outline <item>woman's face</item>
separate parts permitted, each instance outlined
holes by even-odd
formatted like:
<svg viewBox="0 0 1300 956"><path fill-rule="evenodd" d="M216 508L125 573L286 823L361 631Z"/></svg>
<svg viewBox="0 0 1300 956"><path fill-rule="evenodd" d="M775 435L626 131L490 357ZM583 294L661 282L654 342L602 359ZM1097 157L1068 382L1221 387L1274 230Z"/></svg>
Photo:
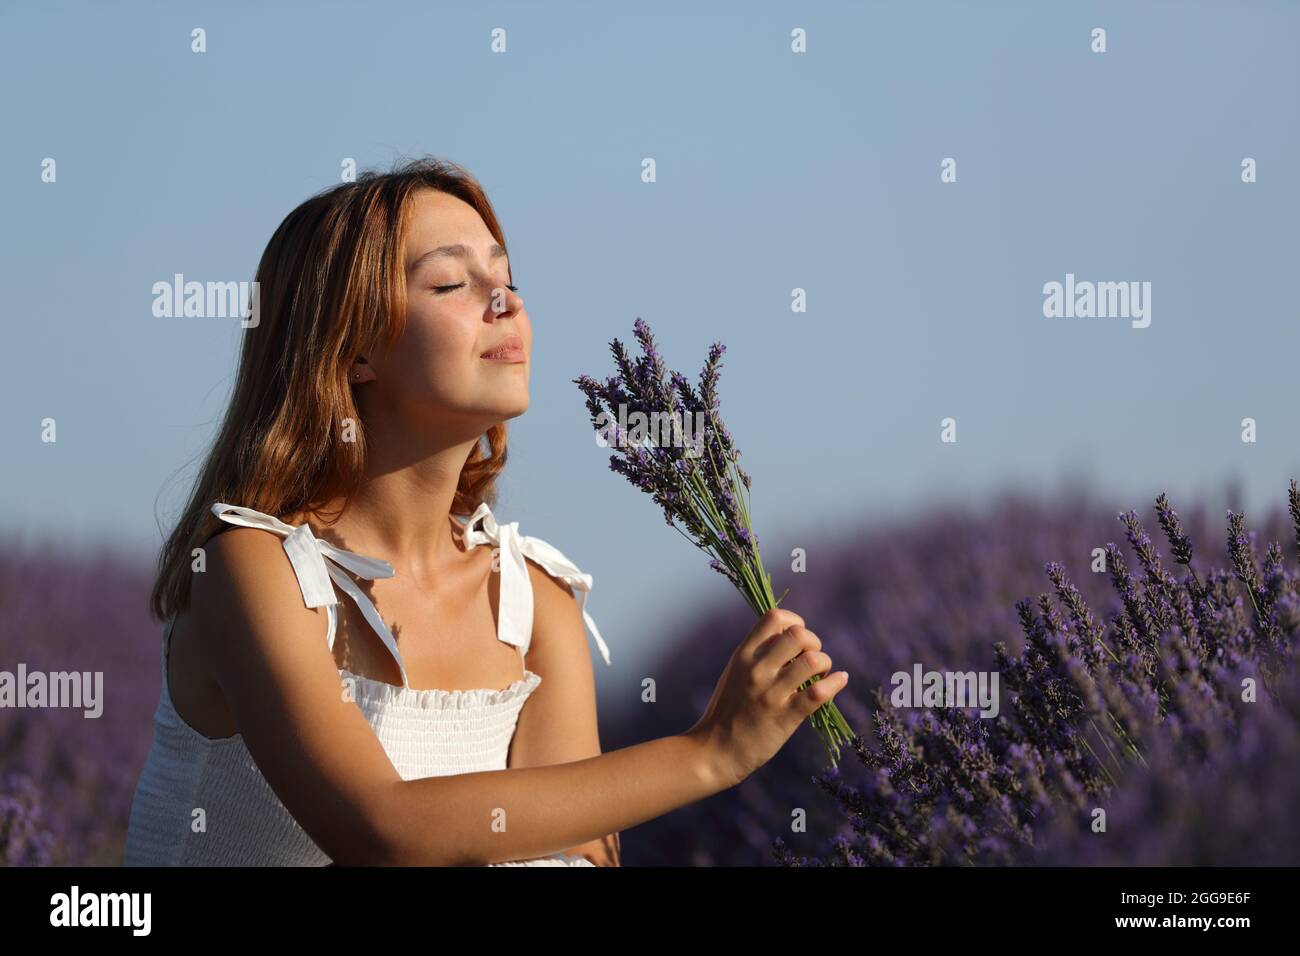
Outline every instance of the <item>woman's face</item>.
<svg viewBox="0 0 1300 956"><path fill-rule="evenodd" d="M474 208L458 198L428 188L414 194L404 254L406 275L407 309L404 330L392 349L382 356L367 356L377 379L361 387L378 390L383 402L416 419L467 429L467 434L480 434L492 425L522 414L528 408L531 346L531 325L521 297L509 288L511 276L508 259ZM513 343L518 349L502 358L483 358L485 352Z"/></svg>

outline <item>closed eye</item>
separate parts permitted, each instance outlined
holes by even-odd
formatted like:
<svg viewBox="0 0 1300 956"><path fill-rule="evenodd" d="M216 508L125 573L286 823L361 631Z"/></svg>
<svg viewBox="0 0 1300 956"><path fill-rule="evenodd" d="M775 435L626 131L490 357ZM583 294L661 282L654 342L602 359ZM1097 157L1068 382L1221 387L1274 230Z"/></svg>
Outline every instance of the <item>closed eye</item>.
<svg viewBox="0 0 1300 956"><path fill-rule="evenodd" d="M459 284L436 286L432 288L439 294L443 294L452 290L464 287L466 283L457 283ZM503 286L513 292L518 292L518 287L513 285Z"/></svg>

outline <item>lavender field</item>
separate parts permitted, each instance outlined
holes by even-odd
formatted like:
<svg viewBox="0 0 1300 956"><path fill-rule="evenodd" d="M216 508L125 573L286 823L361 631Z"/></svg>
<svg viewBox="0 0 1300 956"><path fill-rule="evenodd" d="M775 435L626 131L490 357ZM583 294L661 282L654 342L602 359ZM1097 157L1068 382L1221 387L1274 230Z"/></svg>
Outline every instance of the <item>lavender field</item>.
<svg viewBox="0 0 1300 956"><path fill-rule="evenodd" d="M948 510L826 542L764 541L773 556L804 546L809 552L806 572L781 574L772 560L775 587L791 589L783 604L800 613L851 682L836 700L864 740L859 757L849 753L831 773L809 728L803 727L777 757L734 790L627 833L625 860L629 865L695 864L888 865L995 863L1148 865L1300 863L1300 838L1291 808L1300 796L1300 698L1294 676L1275 679L1276 701L1260 686L1258 703L1241 704L1239 678L1264 674L1265 659L1292 661L1298 614L1296 556L1300 511L1282 488L1274 511L1250 518L1229 549L1229 520L1202 507L1179 515L1199 590L1164 543L1154 503L1100 502L1082 489L1039 499L1009 494L979 513ZM700 714L731 649L715 635L743 636L753 614L734 597L729 608L710 614L665 655L655 674L660 699L601 727L607 748L683 729ZM1003 707L997 720L980 720L973 710L897 710L888 703L890 675L919 663L927 670L1001 670ZM1132 508L1155 542L1126 526L1119 514ZM1106 573L1093 573L1093 549L1111 546ZM1106 832L1092 832L1094 808L1106 810ZM791 830L796 810L806 819L806 833ZM1236 578L1235 565L1253 581L1251 592Z"/></svg>
<svg viewBox="0 0 1300 956"><path fill-rule="evenodd" d="M24 554L8 545L0 548L0 669L14 672L21 661L31 671L103 671L102 715L88 719L82 710L62 708L0 710L0 860L11 865L120 865L132 792L151 740L151 719L160 688L161 629L147 613L146 600L151 582L148 567L124 567L114 554L78 555L46 551Z"/></svg>
<svg viewBox="0 0 1300 956"><path fill-rule="evenodd" d="M1182 534L1171 548L1152 501L1099 501L1080 487L1037 498L1011 494L978 511L936 509L923 517L847 532L840 540L762 541L776 585L852 678L837 702L864 740L830 773L810 728L802 727L778 756L737 788L623 834L624 865L905 865L986 863L1181 864L1299 863L1300 837L1291 809L1300 795L1300 699L1291 662L1300 614L1297 598L1297 520L1283 486L1275 510L1230 521L1225 510L1172 502ZM0 859L11 865L119 864L132 788L148 747L159 686L160 627L145 612L149 568L121 569L109 555L23 555L6 546L0 558L0 669L104 671L104 711L96 720L69 709L0 709ZM655 703L601 701L601 735L606 750L685 729L699 718L728 655L752 623L752 610L720 582L717 608L703 609L694 631L662 649ZM895 710L888 701L890 675L920 662L927 670L999 671L1002 712L991 721L958 709ZM807 571L794 574L776 557L805 547ZM1241 702L1241 678L1256 678L1258 700ZM1111 545L1104 572L1092 572L1093 550ZM1092 832L1095 808L1106 810L1106 832ZM796 813L807 820L806 833L791 830ZM1119 520L1131 508L1142 528Z"/></svg>

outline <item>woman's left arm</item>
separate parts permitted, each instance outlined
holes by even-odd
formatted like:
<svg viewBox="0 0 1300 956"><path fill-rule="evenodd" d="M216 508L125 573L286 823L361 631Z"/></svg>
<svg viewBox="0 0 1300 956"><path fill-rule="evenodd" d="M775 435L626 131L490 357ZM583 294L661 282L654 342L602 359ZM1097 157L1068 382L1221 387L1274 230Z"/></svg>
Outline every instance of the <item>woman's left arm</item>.
<svg viewBox="0 0 1300 956"><path fill-rule="evenodd" d="M571 589L528 559L534 598L533 631L526 657L527 666L543 679L521 710L509 756L509 768L567 763L601 754L597 723L595 685L591 654L579 605ZM564 850L564 855L585 857L597 866L620 866L619 833Z"/></svg>

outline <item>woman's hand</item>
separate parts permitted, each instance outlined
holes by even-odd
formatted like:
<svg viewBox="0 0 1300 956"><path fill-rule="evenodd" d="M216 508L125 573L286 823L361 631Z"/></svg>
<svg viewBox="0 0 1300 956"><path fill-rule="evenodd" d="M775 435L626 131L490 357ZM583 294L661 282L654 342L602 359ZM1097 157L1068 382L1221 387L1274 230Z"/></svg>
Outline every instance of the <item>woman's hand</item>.
<svg viewBox="0 0 1300 956"><path fill-rule="evenodd" d="M840 672L816 681L800 692L799 687L816 675L826 675L832 659L822 651L819 637L805 627L803 619L792 611L777 608L763 615L733 654L719 680L709 704L700 720L686 734L701 740L725 786L735 786L768 761L808 717L847 685L847 673Z"/></svg>

